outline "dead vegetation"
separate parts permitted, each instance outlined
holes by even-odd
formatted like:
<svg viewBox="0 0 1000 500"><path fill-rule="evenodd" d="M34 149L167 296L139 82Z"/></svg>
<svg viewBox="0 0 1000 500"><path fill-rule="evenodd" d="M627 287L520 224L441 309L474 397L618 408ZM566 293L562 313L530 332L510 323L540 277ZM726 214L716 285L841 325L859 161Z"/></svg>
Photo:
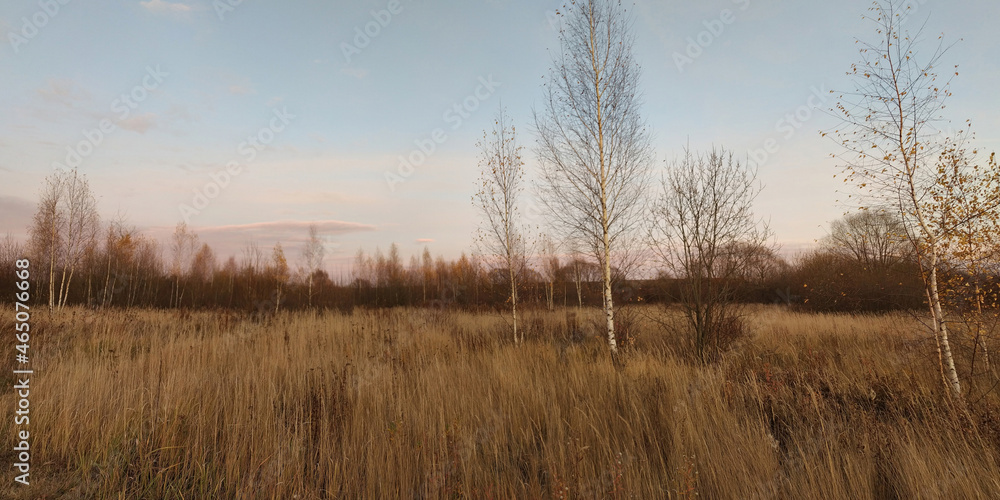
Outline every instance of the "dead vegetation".
<svg viewBox="0 0 1000 500"><path fill-rule="evenodd" d="M32 382L32 487L0 486L3 498L806 498L988 498L1000 491L1000 396L989 388L996 374L985 374L968 395L968 414L951 406L935 359L907 316L810 315L763 307L748 314L751 333L713 364L694 363L672 346L681 344L641 314L632 315L627 352L613 365L599 331L601 312L593 308L572 319L566 311L525 311L525 343L514 346L498 317L459 312L404 309L318 314L281 314L263 322L215 313L157 311L96 313L70 308L49 321L39 314L32 332L36 375ZM11 450L12 422L4 419L0 431ZM4 383L0 404L12 407L11 383Z"/></svg>

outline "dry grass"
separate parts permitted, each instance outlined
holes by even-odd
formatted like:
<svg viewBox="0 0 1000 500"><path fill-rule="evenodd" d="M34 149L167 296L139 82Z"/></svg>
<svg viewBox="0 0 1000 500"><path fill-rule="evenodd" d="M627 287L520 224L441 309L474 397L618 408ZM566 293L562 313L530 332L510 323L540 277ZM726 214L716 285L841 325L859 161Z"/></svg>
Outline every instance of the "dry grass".
<svg viewBox="0 0 1000 500"><path fill-rule="evenodd" d="M50 321L38 316L33 340L36 374L32 389L33 482L29 489L0 484L3 498L627 498L994 498L1000 488L1000 396L984 391L966 415L947 403L930 347L913 339L913 322L905 317L860 317L796 314L768 307L751 313L753 335L716 364L701 367L672 352L676 340L657 332L648 321L633 326L635 345L619 367L611 363L599 338L571 341L563 313L528 313L529 342L518 347L507 342L499 319L458 312L412 310L282 315L264 324L217 314L156 311L96 314L77 310ZM12 448L12 418L0 424L6 451ZM15 400L5 379L0 404L10 409Z"/></svg>

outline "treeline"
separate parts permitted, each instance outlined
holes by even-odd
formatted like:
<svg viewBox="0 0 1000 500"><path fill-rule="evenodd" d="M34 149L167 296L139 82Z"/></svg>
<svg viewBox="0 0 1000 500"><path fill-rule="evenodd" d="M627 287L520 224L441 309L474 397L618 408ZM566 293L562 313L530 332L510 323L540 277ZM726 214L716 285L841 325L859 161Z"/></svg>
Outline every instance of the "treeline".
<svg viewBox="0 0 1000 500"><path fill-rule="evenodd" d="M425 307L504 308L510 299L508 272L501 264L464 254L455 261L433 256L429 250L405 260L394 243L387 252L357 253L349 275L332 278L323 267L324 247L315 227L311 227L301 255L287 256L281 243L265 249L250 241L238 255L220 260L213 249L184 224L178 225L167 248L119 218L102 223L86 180L74 171L58 173L47 179L30 231L30 241L21 243L8 236L0 245L0 271L12 278L16 259L31 259L34 304L58 308L71 304L97 308L222 308L266 313L283 309L421 306ZM814 311L872 312L925 307L926 299L918 265L898 219L884 213L863 211L847 216L831 225L830 234L816 250L789 261L769 246L735 245L720 253L737 268L725 273L733 301L745 303L779 303ZM584 254L561 255L550 243L541 256L530 259L518 269L521 303L534 307L602 305L601 268ZM612 291L618 304L674 302L680 295L681 279L649 269L632 273L656 278L638 278L614 269ZM962 269L950 269L944 279L964 283L953 290L979 289L978 294L996 289L996 270L985 266L975 277ZM14 279L2 280L4 302L12 299Z"/></svg>
<svg viewBox="0 0 1000 500"><path fill-rule="evenodd" d="M211 247L183 224L178 226L168 248L119 219L102 224L93 218L94 227L79 223L75 233L82 241L70 242L66 227L57 227L53 239L51 228L32 227L32 240L23 245L8 236L0 247L0 264L4 276L13 276L15 259L31 258L35 304L59 307L71 304L97 308L221 308L267 313L282 309L420 306L426 307L503 308L509 300L505 270L475 256L463 255L454 261L432 256L429 248L405 261L394 243L387 252L357 253L349 276L332 277L319 264L309 265L307 252L289 259L280 243L269 249L248 242L239 255L220 260ZM746 303L780 303L816 311L879 311L922 308L925 300L915 261L906 253L907 244L893 239L896 223L887 216L863 212L837 222L819 249L789 262L771 248L736 248L731 251L752 254L736 259L742 266L733 279L734 300ZM600 306L602 299L600 268L582 255L551 255L523 267L521 302L532 307L575 306ZM619 304L670 302L678 296L679 281L666 274L653 279L629 279L616 271L613 292ZM5 301L13 297L13 279L3 280ZM69 219L68 212L53 220ZM35 222L47 222L42 215Z"/></svg>

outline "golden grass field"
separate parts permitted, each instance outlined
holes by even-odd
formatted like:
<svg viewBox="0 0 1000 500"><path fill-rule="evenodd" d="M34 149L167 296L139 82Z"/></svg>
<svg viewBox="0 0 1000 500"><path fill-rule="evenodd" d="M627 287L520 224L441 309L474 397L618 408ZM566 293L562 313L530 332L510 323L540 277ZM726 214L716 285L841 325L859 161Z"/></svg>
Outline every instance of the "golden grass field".
<svg viewBox="0 0 1000 500"><path fill-rule="evenodd" d="M637 325L634 345L616 366L599 337L569 342L564 311L526 313L527 343L509 343L501 318L492 315L405 309L340 313L284 313L261 322L222 313L161 311L95 312L80 309L34 317L31 433L33 462L30 488L14 485L10 469L0 489L2 498L299 498L756 498L827 499L996 498L1000 493L1000 394L988 391L994 374L964 381L972 385L967 412L948 402L932 348L910 316L837 316L793 313L776 307L750 310L751 335L715 364L698 365L677 351L678 341L645 320ZM3 419L4 459L12 459L13 419ZM5 378L0 406L13 408L12 381Z"/></svg>

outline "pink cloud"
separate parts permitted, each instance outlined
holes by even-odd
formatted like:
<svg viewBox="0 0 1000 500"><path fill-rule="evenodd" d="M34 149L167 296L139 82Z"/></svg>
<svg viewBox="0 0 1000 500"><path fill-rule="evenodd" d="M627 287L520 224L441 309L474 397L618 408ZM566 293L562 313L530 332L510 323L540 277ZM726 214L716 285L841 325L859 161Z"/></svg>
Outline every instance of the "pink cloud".
<svg viewBox="0 0 1000 500"><path fill-rule="evenodd" d="M90 93L81 87L73 79L51 79L46 87L41 88L36 91L39 96L45 101L60 104L68 107L72 107L78 102L89 101L91 97Z"/></svg>
<svg viewBox="0 0 1000 500"><path fill-rule="evenodd" d="M315 224L320 234L327 235L336 235L375 230L374 226L365 224L332 220L324 221L287 221L265 222L241 225L231 225L197 228L196 232L207 235L216 234L256 236L261 239L290 240L304 240L310 226Z"/></svg>
<svg viewBox="0 0 1000 500"><path fill-rule="evenodd" d="M240 258L244 249L253 241L267 256L275 243L281 242L287 256L298 256L304 243L307 239L309 226L315 224L321 239L328 239L332 237L353 233L375 231L376 227L372 225L334 220L302 221L288 220L284 221L266 222L238 225L229 225L191 228L198 237L199 243L208 243L223 261L230 256ZM158 227L149 229L148 233L160 241L164 249L169 248L169 244L174 228ZM332 246L328 250L328 257L332 257Z"/></svg>
<svg viewBox="0 0 1000 500"><path fill-rule="evenodd" d="M234 84L229 87L230 94L239 96L243 96L256 94L256 90L252 86L248 84Z"/></svg>
<svg viewBox="0 0 1000 500"><path fill-rule="evenodd" d="M344 68L340 71L344 74L358 79L363 79L368 76L369 72L367 69L349 68Z"/></svg>
<svg viewBox="0 0 1000 500"><path fill-rule="evenodd" d="M157 115L153 113L144 113L146 114L137 115L118 122L118 124L122 129L136 132L144 135L149 129L157 127Z"/></svg>

